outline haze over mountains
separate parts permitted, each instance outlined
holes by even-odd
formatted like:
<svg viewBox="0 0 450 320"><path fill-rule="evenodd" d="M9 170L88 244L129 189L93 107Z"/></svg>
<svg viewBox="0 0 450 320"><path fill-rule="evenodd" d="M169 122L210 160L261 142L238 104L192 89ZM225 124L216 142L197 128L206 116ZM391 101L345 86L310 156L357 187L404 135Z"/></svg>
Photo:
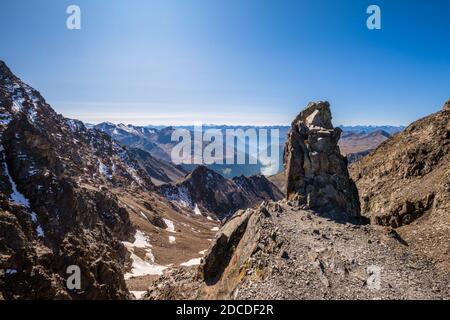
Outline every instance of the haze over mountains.
<svg viewBox="0 0 450 320"><path fill-rule="evenodd" d="M186 129L193 133L193 126L174 126L168 127L138 126L119 124L106 122L95 125L88 125L106 133L124 145L139 149L146 151L156 158L165 162L170 162L172 149L178 142L171 139L173 131L177 129ZM367 154L393 134L402 131L405 127L385 126L352 126L354 127L340 126L344 132L339 143L343 155L349 155L350 163ZM279 130L279 139L270 147L278 148L279 159L278 165L273 171L278 172L283 171L283 161L282 157L286 140L289 130L289 126L238 126L216 125L204 125L202 130L214 129L219 130L225 135L226 130L234 130L238 129L247 130L252 129L256 130L265 129L269 130L269 134L271 129ZM264 164L259 161L253 165L248 161L243 165L223 164L218 164L206 165L211 169L216 171L227 178L231 178L242 175L248 176L258 174L264 174ZM255 154L249 155L248 141L245 141L245 148L241 150L245 153L247 158L251 157L258 158ZM189 171L196 167L194 165L182 165L183 168Z"/></svg>

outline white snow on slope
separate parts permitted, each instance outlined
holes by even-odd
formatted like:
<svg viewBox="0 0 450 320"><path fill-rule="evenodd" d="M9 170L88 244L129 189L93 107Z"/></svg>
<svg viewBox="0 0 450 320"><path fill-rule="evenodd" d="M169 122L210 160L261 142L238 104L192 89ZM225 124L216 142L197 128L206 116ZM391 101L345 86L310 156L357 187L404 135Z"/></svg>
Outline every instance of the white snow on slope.
<svg viewBox="0 0 450 320"><path fill-rule="evenodd" d="M180 206L186 208L191 208L193 207L191 198L190 198L188 189L184 186L183 186L176 188L174 193L169 193L165 194L166 198L169 200L174 202Z"/></svg>
<svg viewBox="0 0 450 320"><path fill-rule="evenodd" d="M127 242L123 242L123 243L127 248L129 247L144 248L151 247L151 245L148 236L143 233L142 231L138 230L137 229L135 236L135 242L133 243Z"/></svg>
<svg viewBox="0 0 450 320"><path fill-rule="evenodd" d="M193 259L192 259L186 262L180 264L180 266L184 266L188 267L191 266L200 265L201 261L202 258L195 258Z"/></svg>
<svg viewBox="0 0 450 320"><path fill-rule="evenodd" d="M173 221L172 221L168 219L163 219L165 223L167 226L166 230L170 232L175 232L175 227Z"/></svg>
<svg viewBox="0 0 450 320"><path fill-rule="evenodd" d="M125 280L129 279L133 277L136 277L148 275L162 275L164 270L168 268L167 267L155 264L152 262L145 261L135 254L131 252L131 258L133 262L132 266L132 270L130 273L126 273L124 276Z"/></svg>
<svg viewBox="0 0 450 320"><path fill-rule="evenodd" d="M169 243L174 244L176 243L176 238L174 236L170 236L168 237L169 239Z"/></svg>
<svg viewBox="0 0 450 320"><path fill-rule="evenodd" d="M212 231L219 231L219 228L217 227L215 227L210 230Z"/></svg>

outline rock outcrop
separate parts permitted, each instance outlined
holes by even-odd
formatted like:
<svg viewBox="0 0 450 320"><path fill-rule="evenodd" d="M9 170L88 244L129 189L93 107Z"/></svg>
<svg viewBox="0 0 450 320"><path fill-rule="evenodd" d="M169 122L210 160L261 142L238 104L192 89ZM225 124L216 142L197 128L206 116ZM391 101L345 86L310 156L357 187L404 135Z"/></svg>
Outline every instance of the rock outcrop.
<svg viewBox="0 0 450 320"><path fill-rule="evenodd" d="M328 101L309 104L294 120L286 143L284 155L287 193L287 198L295 200L311 209L331 215L342 214L357 217L360 213L358 192L352 180L350 179L345 158L341 155L338 144L341 132L340 128L334 128L331 122L332 118Z"/></svg>

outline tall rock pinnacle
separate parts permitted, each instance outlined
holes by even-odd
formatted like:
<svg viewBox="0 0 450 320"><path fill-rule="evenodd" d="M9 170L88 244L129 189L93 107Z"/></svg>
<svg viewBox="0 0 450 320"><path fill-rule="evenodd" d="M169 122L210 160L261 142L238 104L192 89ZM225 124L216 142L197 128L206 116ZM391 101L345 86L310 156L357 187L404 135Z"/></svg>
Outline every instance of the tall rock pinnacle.
<svg viewBox="0 0 450 320"><path fill-rule="evenodd" d="M344 213L350 216L360 216L360 207L357 188L349 176L345 158L341 155L338 143L341 133L341 129L333 128L329 102L309 103L293 122L285 148L284 158L288 199L298 200L300 204L306 205L310 208L326 214Z"/></svg>

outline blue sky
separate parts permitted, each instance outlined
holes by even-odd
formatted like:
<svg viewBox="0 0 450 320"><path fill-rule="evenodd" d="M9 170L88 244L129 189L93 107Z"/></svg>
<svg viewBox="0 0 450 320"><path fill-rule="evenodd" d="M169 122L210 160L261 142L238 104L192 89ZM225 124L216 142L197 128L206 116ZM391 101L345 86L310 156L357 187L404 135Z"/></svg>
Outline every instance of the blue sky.
<svg viewBox="0 0 450 320"><path fill-rule="evenodd" d="M401 0L334 0L289 1L285 0L64 0L16 0L0 2L0 56L17 75L40 91L57 111L66 116L90 122L108 121L138 124L187 124L196 121L225 124L288 124L310 100L327 100L331 101L335 124L405 124L440 109L450 95L450 0L423 1ZM66 7L71 4L80 5L82 12L82 30L71 31L66 28ZM380 5L382 15L382 30L369 31L366 26L366 8L371 4Z"/></svg>

